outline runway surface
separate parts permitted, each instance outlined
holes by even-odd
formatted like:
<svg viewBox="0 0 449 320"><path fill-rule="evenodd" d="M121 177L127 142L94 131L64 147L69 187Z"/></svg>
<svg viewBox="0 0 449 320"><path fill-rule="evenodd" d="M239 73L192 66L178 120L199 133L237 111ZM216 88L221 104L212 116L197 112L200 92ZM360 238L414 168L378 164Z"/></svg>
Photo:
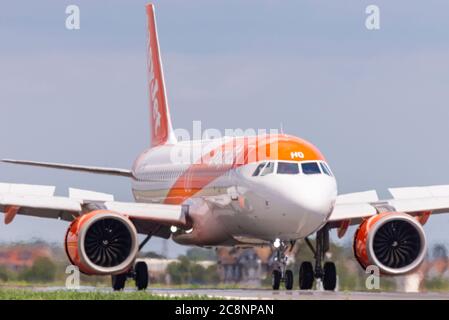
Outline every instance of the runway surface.
<svg viewBox="0 0 449 320"><path fill-rule="evenodd" d="M356 300L425 300L429 299L436 300L449 300L449 293L442 292L414 293L388 292L336 292L314 291L302 291L296 290L288 291L284 290L274 291L266 289L168 289L150 289L146 291L151 294L174 297L191 296L206 296L214 298L237 299L262 300ZM85 292L93 291L112 292L111 289L91 287L82 287L78 290ZM37 287L32 289L36 291L49 291L68 290L64 287ZM133 289L127 289L124 291L136 291Z"/></svg>

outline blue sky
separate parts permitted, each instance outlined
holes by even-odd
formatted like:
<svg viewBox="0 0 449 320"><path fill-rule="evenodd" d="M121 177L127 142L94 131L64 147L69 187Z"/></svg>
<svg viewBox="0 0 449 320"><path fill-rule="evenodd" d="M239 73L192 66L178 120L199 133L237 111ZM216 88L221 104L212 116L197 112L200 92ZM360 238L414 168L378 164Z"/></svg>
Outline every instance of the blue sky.
<svg viewBox="0 0 449 320"><path fill-rule="evenodd" d="M285 132L303 137L317 145L324 153L337 176L341 193L375 189L385 198L387 187L441 184L449 184L447 136L449 85L449 26L447 1L347 1L343 3L327 1L174 1L155 1L161 47L174 127L191 128L193 120L202 120L205 128L277 128L282 122ZM5 157L129 168L137 154L149 144L149 137L145 65L146 19L143 1L19 1L2 5L0 13L0 109L2 113L0 156ZM0 165L1 181L56 185L61 195L69 186L114 193L119 200L131 200L130 183L125 179ZM0 225L0 241L18 240L38 237L53 241L62 241L66 226L60 222L18 217L11 226ZM431 242L447 242L446 230L449 226L449 216L432 217L426 228ZM81 8L81 28L78 32L65 30L65 6L76 3ZM369 32L365 27L365 7L370 4L379 5L381 15L381 30ZM161 241L153 241L153 248L160 251ZM172 253L179 253L179 248L171 245Z"/></svg>

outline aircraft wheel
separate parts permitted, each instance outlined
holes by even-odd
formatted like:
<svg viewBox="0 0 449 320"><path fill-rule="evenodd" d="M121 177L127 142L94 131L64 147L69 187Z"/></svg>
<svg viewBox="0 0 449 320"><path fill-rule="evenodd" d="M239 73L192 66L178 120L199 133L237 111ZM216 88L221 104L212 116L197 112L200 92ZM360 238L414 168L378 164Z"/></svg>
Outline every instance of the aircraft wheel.
<svg viewBox="0 0 449 320"><path fill-rule="evenodd" d="M148 267L146 263L142 261L140 261L136 263L135 268L135 280L136 286L138 290L143 290L147 289L149 280L148 271Z"/></svg>
<svg viewBox="0 0 449 320"><path fill-rule="evenodd" d="M306 261L301 264L299 272L299 286L301 290L308 290L312 289L314 278L314 273L312 263L308 261Z"/></svg>
<svg viewBox="0 0 449 320"><path fill-rule="evenodd" d="M112 287L114 291L120 291L124 289L126 280L127 278L127 274L119 274L117 275L112 275Z"/></svg>
<svg viewBox="0 0 449 320"><path fill-rule="evenodd" d="M323 271L324 272L323 279L323 286L325 290L327 290L331 291L335 290L336 286L337 279L336 268L335 264L332 262L327 262L324 264Z"/></svg>
<svg viewBox="0 0 449 320"><path fill-rule="evenodd" d="M292 290L293 286L293 272L291 270L287 270L285 274L285 288L288 290Z"/></svg>
<svg viewBox="0 0 449 320"><path fill-rule="evenodd" d="M281 272L278 270L273 270L272 275L272 286L273 290L279 290L281 279Z"/></svg>

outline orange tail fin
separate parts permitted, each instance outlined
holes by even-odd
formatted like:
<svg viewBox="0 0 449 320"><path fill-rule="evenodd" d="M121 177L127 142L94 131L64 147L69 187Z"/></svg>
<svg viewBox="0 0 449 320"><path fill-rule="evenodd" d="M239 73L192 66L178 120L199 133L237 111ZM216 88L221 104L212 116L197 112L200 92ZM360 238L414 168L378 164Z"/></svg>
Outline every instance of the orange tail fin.
<svg viewBox="0 0 449 320"><path fill-rule="evenodd" d="M174 134L171 122L168 104L164 79L157 32L155 16L155 12L153 4L148 4L146 7L148 22L148 70L149 92L150 123L151 125L151 146L156 146L169 143L171 144L176 143L176 138Z"/></svg>

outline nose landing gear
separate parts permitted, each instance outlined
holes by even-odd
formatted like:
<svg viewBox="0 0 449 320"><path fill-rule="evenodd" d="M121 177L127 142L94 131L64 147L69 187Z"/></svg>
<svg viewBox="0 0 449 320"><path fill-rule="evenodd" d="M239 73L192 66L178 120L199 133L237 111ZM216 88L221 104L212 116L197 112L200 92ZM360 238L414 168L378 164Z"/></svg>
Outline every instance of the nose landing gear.
<svg viewBox="0 0 449 320"><path fill-rule="evenodd" d="M313 268L311 263L307 261L303 262L301 265L299 273L299 286L301 290L308 290L312 289L314 279L321 279L324 289L330 291L334 291L337 283L337 276L335 264L332 262L325 262L323 267L322 262L325 258L325 254L329 249L329 229L327 225L317 232L315 249L309 239L305 238L306 243L314 254L315 262L315 267Z"/></svg>
<svg viewBox="0 0 449 320"><path fill-rule="evenodd" d="M288 245L281 241L277 239L274 243L276 250L275 265L274 269L272 273L272 290L279 290L281 282L283 282L285 286L286 290L292 290L293 286L293 274L292 270L287 270L287 262L288 258L285 254L288 248ZM291 244L290 250L294 247L294 241Z"/></svg>

